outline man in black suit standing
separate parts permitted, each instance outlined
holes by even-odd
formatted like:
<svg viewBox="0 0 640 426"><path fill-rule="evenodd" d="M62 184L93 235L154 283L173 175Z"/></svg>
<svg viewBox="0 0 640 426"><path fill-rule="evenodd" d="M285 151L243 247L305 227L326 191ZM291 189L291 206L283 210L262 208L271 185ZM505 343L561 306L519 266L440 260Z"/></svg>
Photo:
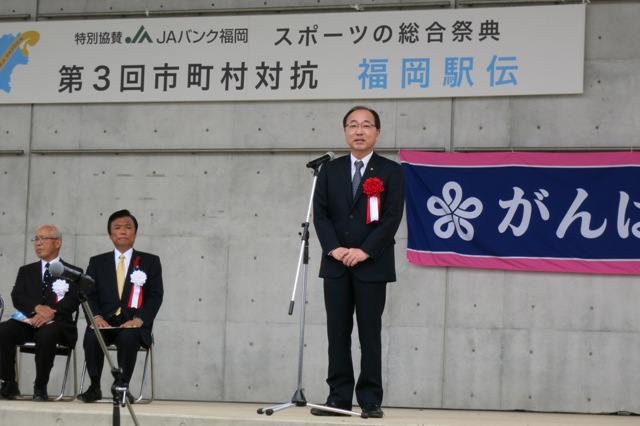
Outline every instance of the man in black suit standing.
<svg viewBox="0 0 640 426"><path fill-rule="evenodd" d="M60 262L69 268L82 273L82 269L60 260L59 254L62 244L62 235L58 228L53 225L42 225L36 232L32 241L37 255L40 261L20 267L11 295L14 307L18 310L8 321L0 323L0 377L3 381L0 391L0 396L5 399L15 399L20 393L16 379L15 363L16 357L16 345L35 341L35 356L36 374L33 397L34 401L48 401L47 385L54 362L57 343L73 347L77 341L78 333L74 317L79 305L78 289L76 285L60 278L53 278L49 271L49 263Z"/></svg>
<svg viewBox="0 0 640 426"><path fill-rule="evenodd" d="M138 227L137 219L127 210L121 210L112 214L108 220L108 232L116 250L95 256L90 259L87 274L95 280L95 287L87 291L88 302L106 345L115 344L117 348L117 359L119 368L123 371L122 378L128 384L134 370L138 352L141 346L149 347L153 341L151 333L154 320L162 303L164 293L161 263L158 256L133 249ZM77 396L82 402L93 402L102 398L100 383L104 362L104 355L94 330L88 327L84 337L85 358L91 383L87 391Z"/></svg>
<svg viewBox="0 0 640 426"><path fill-rule="evenodd" d="M319 172L314 200L314 225L323 251L319 276L323 278L329 349L328 383L330 390L325 406L338 409L351 410L354 388L358 404L369 417L383 417L381 406L383 396L381 356L381 339L382 319L386 298L386 283L395 281L394 237L403 216L405 191L404 173L400 165L372 151L380 134L380 117L374 110L360 105L351 109L343 118L343 128L351 154L325 164ZM361 349L360 374L356 384L351 353L351 340L354 310L356 315ZM315 415L341 415L335 412L314 408L310 412Z"/></svg>

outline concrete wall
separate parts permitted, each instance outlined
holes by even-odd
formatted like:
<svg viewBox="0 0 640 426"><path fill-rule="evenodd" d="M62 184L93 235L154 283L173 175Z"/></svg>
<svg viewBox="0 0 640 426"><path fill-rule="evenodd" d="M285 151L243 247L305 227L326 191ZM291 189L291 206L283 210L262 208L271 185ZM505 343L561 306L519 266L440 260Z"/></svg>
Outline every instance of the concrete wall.
<svg viewBox="0 0 640 426"><path fill-rule="evenodd" d="M0 255L0 294L8 299L18 265L36 260L29 238L41 223L53 222L64 230L63 258L85 268L91 255L112 249L106 230L107 215L120 208L130 208L141 224L136 248L161 255L167 296L156 324L156 392L160 399L215 401L287 402L296 390L300 302L298 294L294 316L288 314L300 244L300 224L304 222L312 177L305 163L328 150L346 153L340 118L354 102L312 102L0 106ZM397 249L399 280L390 286L383 338L387 406L471 409L601 412L625 411L640 412L640 284L637 277L515 272L411 266L405 259L406 226L400 226ZM605 148L640 146L640 44L637 40L640 1L593 1L588 5L584 95L498 98L394 100L367 102L381 113L384 127L378 148L397 160L397 149L512 147L545 148L572 147ZM284 8L345 6L351 1L190 1L4 0L0 6L4 18L35 20L62 13L107 18L134 12L166 13L236 8L258 12ZM325 399L326 344L321 280L317 278L320 250L312 229L307 295L303 384L308 401L320 403ZM209 153L92 153L88 150L169 149L208 149ZM30 390L29 372L24 371L23 388ZM111 376L105 371L103 391L107 392ZM421 2L389 1L383 4L407 5ZM72 150L68 155L51 151ZM84 356L79 350L78 367Z"/></svg>

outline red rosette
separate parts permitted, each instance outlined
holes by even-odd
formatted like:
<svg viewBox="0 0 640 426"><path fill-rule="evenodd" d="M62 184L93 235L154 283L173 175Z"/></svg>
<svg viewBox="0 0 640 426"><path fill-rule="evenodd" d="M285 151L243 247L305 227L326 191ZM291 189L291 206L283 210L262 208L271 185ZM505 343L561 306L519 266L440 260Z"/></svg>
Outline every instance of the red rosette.
<svg viewBox="0 0 640 426"><path fill-rule="evenodd" d="M363 192L370 196L374 195L378 195L384 191L384 186L382 181L379 178L373 177L366 180L363 185Z"/></svg>
<svg viewBox="0 0 640 426"><path fill-rule="evenodd" d="M381 206L380 197L380 193L384 191L384 186L382 181L379 178L373 177L367 179L363 184L363 192L368 196L367 209L367 216L366 223L368 224L379 220Z"/></svg>

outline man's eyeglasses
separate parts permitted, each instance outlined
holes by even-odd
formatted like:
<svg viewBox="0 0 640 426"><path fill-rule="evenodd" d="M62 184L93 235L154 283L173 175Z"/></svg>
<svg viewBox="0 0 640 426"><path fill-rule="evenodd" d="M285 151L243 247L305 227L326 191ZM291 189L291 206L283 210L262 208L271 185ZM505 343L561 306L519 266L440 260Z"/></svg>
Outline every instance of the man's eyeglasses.
<svg viewBox="0 0 640 426"><path fill-rule="evenodd" d="M35 244L42 242L43 243L47 240L56 240L59 238L49 237L35 237L30 240L30 241Z"/></svg>
<svg viewBox="0 0 640 426"><path fill-rule="evenodd" d="M345 127L348 131L355 132L358 128L362 128L362 130L366 132L377 128L376 127L372 122L366 121L359 123L355 121L352 121L348 123Z"/></svg>

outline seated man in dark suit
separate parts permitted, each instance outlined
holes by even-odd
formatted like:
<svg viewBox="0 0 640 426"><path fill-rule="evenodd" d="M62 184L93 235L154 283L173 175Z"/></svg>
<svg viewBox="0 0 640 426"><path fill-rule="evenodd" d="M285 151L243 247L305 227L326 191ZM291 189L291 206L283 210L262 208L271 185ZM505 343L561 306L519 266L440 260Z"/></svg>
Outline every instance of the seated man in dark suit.
<svg viewBox="0 0 640 426"><path fill-rule="evenodd" d="M35 356L36 374L33 397L35 401L48 401L47 385L54 362L56 344L74 347L78 336L77 327L74 321L74 315L79 305L78 289L76 285L59 278L53 278L49 271L49 264L59 261L69 268L82 272L83 270L61 260L59 254L62 243L62 234L54 225L43 225L36 232L35 237L31 240L34 244L35 252L40 261L20 267L11 295L14 307L18 310L10 319L0 324L0 377L3 381L0 391L0 396L5 399L15 399L20 393L16 379L15 363L16 357L16 345L31 341L35 342Z"/></svg>
<svg viewBox="0 0 640 426"><path fill-rule="evenodd" d="M120 210L110 216L108 222L108 232L116 250L94 256L90 259L87 274L95 280L95 286L87 291L88 302L106 345L115 344L117 348L117 364L122 370L122 378L127 384L133 373L139 349L143 344L146 348L152 344L151 332L154 320L163 301L163 285L161 264L158 256L133 249L138 227L137 219L127 210ZM104 355L94 330L89 327L86 331L83 344L87 369L91 384L87 391L77 397L84 402L93 402L102 398L100 383L104 362Z"/></svg>

